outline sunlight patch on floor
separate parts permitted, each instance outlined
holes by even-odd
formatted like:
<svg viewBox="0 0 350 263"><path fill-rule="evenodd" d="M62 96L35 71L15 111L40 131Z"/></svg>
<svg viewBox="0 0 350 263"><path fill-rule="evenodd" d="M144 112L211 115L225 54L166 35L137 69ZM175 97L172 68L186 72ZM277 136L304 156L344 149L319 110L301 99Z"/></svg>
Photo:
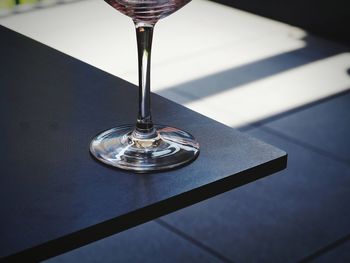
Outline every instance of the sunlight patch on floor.
<svg viewBox="0 0 350 263"><path fill-rule="evenodd" d="M270 117L274 115L312 102L346 90L350 89L350 77L345 70L350 69L350 53L344 53L289 70L283 73L274 75L252 83L231 89L225 92L185 104L188 107L205 115L215 119L230 126L237 127L241 126Z"/></svg>

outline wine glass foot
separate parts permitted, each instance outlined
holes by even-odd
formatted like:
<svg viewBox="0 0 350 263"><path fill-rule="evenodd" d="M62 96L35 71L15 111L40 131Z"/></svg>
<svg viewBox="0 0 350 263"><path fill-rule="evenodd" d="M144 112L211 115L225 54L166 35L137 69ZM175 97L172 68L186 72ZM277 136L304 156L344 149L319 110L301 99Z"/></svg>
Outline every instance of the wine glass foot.
<svg viewBox="0 0 350 263"><path fill-rule="evenodd" d="M191 134L176 128L160 125L154 125L155 133L151 138L139 136L135 133L134 126L130 125L125 125L110 129L96 136L92 141L90 147L90 151L95 158L106 164L122 169L140 173L148 173L154 171L159 171L173 169L189 163L195 159L199 154L199 145Z"/></svg>

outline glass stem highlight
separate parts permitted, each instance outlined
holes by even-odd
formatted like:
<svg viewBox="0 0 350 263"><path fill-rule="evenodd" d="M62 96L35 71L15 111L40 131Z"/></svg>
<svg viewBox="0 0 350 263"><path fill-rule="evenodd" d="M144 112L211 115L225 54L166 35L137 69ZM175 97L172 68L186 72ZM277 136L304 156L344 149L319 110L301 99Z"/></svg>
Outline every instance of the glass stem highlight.
<svg viewBox="0 0 350 263"><path fill-rule="evenodd" d="M137 121L136 126L136 131L145 135L148 134L150 135L155 133L153 126L151 114L150 102L150 80L151 58L151 52L153 32L153 25L152 24L139 23L135 23L136 31L138 54L138 67L139 89L139 109Z"/></svg>

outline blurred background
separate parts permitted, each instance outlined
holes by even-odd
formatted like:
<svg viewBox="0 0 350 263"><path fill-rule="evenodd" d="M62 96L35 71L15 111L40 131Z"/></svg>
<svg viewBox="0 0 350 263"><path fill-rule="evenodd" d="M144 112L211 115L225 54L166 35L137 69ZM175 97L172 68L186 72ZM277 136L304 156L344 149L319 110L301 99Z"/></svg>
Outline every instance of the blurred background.
<svg viewBox="0 0 350 263"><path fill-rule="evenodd" d="M51 259L48 262L157 262L350 262L350 60L350 44L349 9L345 1L294 1L220 0L214 1L194 0L185 7L157 24L154 35L152 61L152 91L189 108L276 146L288 152L290 161L286 170L166 216ZM100 0L0 0L0 24L137 85L137 61L135 32L131 19L121 14Z"/></svg>

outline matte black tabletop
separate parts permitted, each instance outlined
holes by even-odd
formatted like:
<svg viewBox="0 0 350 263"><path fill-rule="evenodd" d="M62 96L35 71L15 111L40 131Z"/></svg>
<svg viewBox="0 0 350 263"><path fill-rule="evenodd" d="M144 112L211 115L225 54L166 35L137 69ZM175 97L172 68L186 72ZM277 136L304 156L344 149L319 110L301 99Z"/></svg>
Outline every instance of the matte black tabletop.
<svg viewBox="0 0 350 263"><path fill-rule="evenodd" d="M178 170L152 174L136 174L107 167L96 161L89 155L89 143L94 136L101 131L122 124L134 123L137 111L137 87L127 82L10 30L0 26L0 179L1 226L0 235L0 258L13 260L17 259L36 260L45 259L132 227L276 172L286 167L287 156L285 152L246 135L157 95L151 95L154 122L182 128L195 136L201 145L201 154L195 162Z"/></svg>

